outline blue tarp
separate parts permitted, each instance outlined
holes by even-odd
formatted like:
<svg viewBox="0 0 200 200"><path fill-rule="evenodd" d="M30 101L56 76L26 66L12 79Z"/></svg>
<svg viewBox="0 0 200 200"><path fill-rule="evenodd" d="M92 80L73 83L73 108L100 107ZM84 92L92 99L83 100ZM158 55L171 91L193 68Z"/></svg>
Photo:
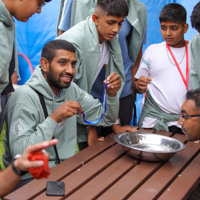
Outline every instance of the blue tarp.
<svg viewBox="0 0 200 200"><path fill-rule="evenodd" d="M24 55L29 59L33 66L33 70L39 64L39 60L41 56L41 50L45 43L55 38L56 36L56 29L58 17L58 15L60 7L60 0L52 0L51 2L46 4L42 9L42 10L41 14L36 14L31 17L28 22L24 23L16 20L17 39L18 47L18 52L22 53ZM27 81L31 74L30 66L24 58L25 57L19 56L19 64L20 70L21 80L18 84L23 84Z"/></svg>
<svg viewBox="0 0 200 200"><path fill-rule="evenodd" d="M41 54L41 50L45 43L55 38L56 36L56 29L58 16L60 5L60 0L52 0L51 2L46 4L42 9L42 14L35 14L28 22L24 23L16 21L17 34L18 50L22 55L19 55L19 59L20 73L22 79L18 84L23 84L27 81L31 74L31 68L27 61L28 60L30 61L34 69L39 63L40 56ZM145 4L147 8L147 25L148 23L147 32L147 41L143 49L144 51L149 44L158 43L163 41L160 32L160 26L158 18L160 12L165 5L169 3L179 3L183 5L186 9L188 14L187 21L190 27L188 32L185 36L185 39L191 40L193 36L198 32L191 28L190 17L193 7L200 1L196 0L191 1L185 0L140 0ZM142 95L138 95L137 102L136 101L137 109L137 121L141 110ZM26 59L23 57L27 57Z"/></svg>

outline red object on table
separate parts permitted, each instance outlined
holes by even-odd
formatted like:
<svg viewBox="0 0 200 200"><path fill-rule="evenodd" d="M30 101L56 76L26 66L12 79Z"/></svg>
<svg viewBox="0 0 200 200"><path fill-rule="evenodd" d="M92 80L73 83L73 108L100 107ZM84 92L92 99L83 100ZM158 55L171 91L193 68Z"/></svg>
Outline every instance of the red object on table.
<svg viewBox="0 0 200 200"><path fill-rule="evenodd" d="M40 167L34 168L30 168L29 171L34 178L38 179L43 178L43 177L48 178L48 177L50 174L50 169L48 163L48 158L43 154L45 153L39 152L33 152L28 155L28 159L31 161L42 160L44 163L44 165Z"/></svg>

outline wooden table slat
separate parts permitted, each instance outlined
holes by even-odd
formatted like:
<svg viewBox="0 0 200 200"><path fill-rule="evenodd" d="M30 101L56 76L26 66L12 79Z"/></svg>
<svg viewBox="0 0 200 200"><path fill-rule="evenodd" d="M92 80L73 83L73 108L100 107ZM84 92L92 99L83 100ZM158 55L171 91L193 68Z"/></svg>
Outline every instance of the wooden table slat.
<svg viewBox="0 0 200 200"><path fill-rule="evenodd" d="M130 169L134 167L135 163L132 161L134 160L126 155L119 160L114 163L110 167L106 168L103 172L96 176L95 178L88 182L86 184L73 194L66 199L71 200L76 200L81 198L81 200L95 199L102 193L106 190L106 188L111 186L114 182L121 178L121 176L122 176L127 173Z"/></svg>
<svg viewBox="0 0 200 200"><path fill-rule="evenodd" d="M200 170L196 170L200 168L200 152L197 156L187 167L177 178L167 189L159 198L159 200L164 200L168 199L173 200L182 199L186 199L188 194L195 189L195 185L196 187L199 180L200 174Z"/></svg>
<svg viewBox="0 0 200 200"><path fill-rule="evenodd" d="M190 142L186 144L186 149L180 152L179 152L174 156L161 168L148 180L136 191L130 196L130 199L144 199L148 196L149 199L157 199L158 196L159 198L160 193L167 188L170 183L176 178L181 171L182 170L188 165L192 158L190 157L195 156L199 150L199 145L194 145L196 144Z"/></svg>
<svg viewBox="0 0 200 200"><path fill-rule="evenodd" d="M123 150L119 144L116 144L116 145L106 151L102 154L96 157L88 163L87 163L81 167L72 174L61 180L64 182L65 182L65 191L66 191L65 195L67 196L71 193L74 192L87 182L96 176L102 171L110 165L118 160L121 156L125 154ZM39 200L39 199L43 200L45 199L49 199L49 197L46 197L46 193L44 192L36 198L35 199ZM59 197L50 197L53 199L59 199ZM134 163L133 160L132 163Z"/></svg>
<svg viewBox="0 0 200 200"><path fill-rule="evenodd" d="M160 163L142 162L140 164L136 166L119 181L110 188L103 194L98 199L104 200L108 199L109 200L111 195L115 199L126 199L126 196L129 196L141 186L144 182L164 164L163 162ZM177 139L178 139L183 142L185 141L185 137L182 136L184 135L178 135L174 137ZM159 131L159 134L166 135L164 136L169 136L173 134Z"/></svg>
<svg viewBox="0 0 200 200"><path fill-rule="evenodd" d="M113 140L114 134L109 134L111 135L107 136L105 142L101 142L97 144L91 146L82 151L70 158L70 160L66 160L55 168L51 169L51 173L48 179L35 180L31 181L28 185L25 185L17 190L17 191L11 193L5 197L4 196L4 200L17 200L28 199L32 198L37 194L39 194L46 190L46 182L49 181L57 181L62 179L64 173L65 174L69 174L71 173L82 166L82 163L86 163L93 158L102 153L106 150L110 148L117 143ZM65 173L62 172L65 171ZM28 189L31 188L31 190Z"/></svg>
<svg viewBox="0 0 200 200"><path fill-rule="evenodd" d="M158 167L159 169L162 164L163 163L161 163L141 162L139 165L137 165L131 170L123 177L117 182L98 198L98 200L110 200L111 195L114 199L118 200L117 199L121 200L122 199L126 199L127 194L129 196L143 184L151 175L156 172Z"/></svg>
<svg viewBox="0 0 200 200"><path fill-rule="evenodd" d="M200 143L186 142L184 135L168 133L162 131L158 131L157 134L173 137L185 143L186 143L186 148L182 151L175 154L169 161L163 162L152 162L139 161L129 156L124 151L121 146L114 141L114 133L105 138L105 142L95 144L67 160L51 170L51 174L49 178L38 181L34 180L18 190L5 197L5 200L25 200L30 199L41 200L52 199L50 200L65 199L76 199L86 200L90 199L107 200L113 199L117 200L126 199L178 199L185 199L197 183L200 177L199 162L200 164ZM64 197L46 196L46 182L50 180L65 182L65 188L66 192ZM142 132L152 132L152 130L145 130Z"/></svg>

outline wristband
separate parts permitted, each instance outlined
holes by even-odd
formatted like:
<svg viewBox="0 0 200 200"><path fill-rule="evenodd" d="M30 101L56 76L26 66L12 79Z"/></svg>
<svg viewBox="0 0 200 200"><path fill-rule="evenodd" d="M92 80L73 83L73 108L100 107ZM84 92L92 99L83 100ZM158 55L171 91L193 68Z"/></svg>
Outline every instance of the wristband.
<svg viewBox="0 0 200 200"><path fill-rule="evenodd" d="M27 172L28 171L21 171L17 169L14 165L14 161L20 157L20 155L16 155L14 159L12 160L11 165L13 170L16 175L21 176L25 175Z"/></svg>

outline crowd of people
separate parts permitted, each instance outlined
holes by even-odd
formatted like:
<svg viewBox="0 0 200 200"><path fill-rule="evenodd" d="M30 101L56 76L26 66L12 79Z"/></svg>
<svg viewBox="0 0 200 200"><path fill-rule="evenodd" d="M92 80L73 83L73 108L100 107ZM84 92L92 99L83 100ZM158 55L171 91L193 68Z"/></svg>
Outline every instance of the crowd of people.
<svg viewBox="0 0 200 200"><path fill-rule="evenodd" d="M150 45L142 54L142 48L146 37L147 17L147 11L145 5L137 0L61 0L61 7L58 28L58 37L46 43L42 49L40 63L35 69L29 80L15 91L12 85L12 76L15 71L19 76L15 27L13 17L19 21L26 22L35 13L41 14L41 7L52 0L0 0L0 98L0 131L5 119L6 127L6 132L4 140L5 151L2 158L6 169L0 173L0 181L4 182L0 188L0 196L4 196L15 188L16 189L33 180L33 178L27 170L45 165L42 160L30 161L27 156L33 152L40 152L46 148L45 156L49 158L49 166L52 168L75 154L77 142L80 151L98 141L103 141L105 136L113 132L117 133L148 128L176 133L185 134L186 139L190 141L200 140L200 59L199 55L200 41L199 33L190 41L184 40L184 35L187 31L189 26L186 21L187 15L186 9L182 5L175 3L167 4L160 13L159 17L161 34L164 42ZM131 126L132 114L136 98L136 93L145 94L145 100L137 127ZM200 2L194 7L191 17L191 25L200 33Z"/></svg>

